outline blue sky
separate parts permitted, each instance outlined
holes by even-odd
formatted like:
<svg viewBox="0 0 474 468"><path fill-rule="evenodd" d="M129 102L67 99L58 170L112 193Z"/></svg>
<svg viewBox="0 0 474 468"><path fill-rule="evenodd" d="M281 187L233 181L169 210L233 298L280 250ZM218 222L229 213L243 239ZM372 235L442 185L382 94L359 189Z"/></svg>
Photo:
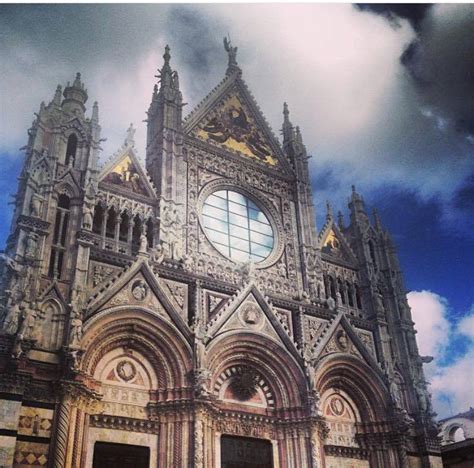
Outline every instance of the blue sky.
<svg viewBox="0 0 474 468"><path fill-rule="evenodd" d="M0 201L1 205L0 244L4 245L11 217L10 194L14 193L23 158L18 149L26 143L26 132L41 101L50 102L58 83L65 85L80 70L89 93L88 113L94 100L98 100L104 138L102 161L108 158L120 146L130 121L137 127L137 149L144 155L145 127L143 121L165 44L171 45L172 66L178 70L188 113L222 78L227 64L221 38L228 34L238 49L238 59L245 79L276 134L281 126L283 101L288 101L292 123L300 126L309 153L319 228L324 222L326 200L331 200L335 211L342 210L347 215L347 200L353 183L364 197L369 210L376 206L384 224L396 242L417 327L421 353L435 355L436 360L425 368L434 394L435 407L442 416L467 409L473 402L474 387L464 374L474 363L474 168L474 7L470 5L322 5L0 5L0 60L5 66L0 83Z"/></svg>

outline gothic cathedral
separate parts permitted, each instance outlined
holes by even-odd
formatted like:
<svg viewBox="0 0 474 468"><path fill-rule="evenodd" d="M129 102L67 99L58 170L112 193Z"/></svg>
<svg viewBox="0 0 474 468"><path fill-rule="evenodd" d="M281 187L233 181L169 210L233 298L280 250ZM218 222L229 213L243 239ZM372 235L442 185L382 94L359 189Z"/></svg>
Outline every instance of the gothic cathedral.
<svg viewBox="0 0 474 468"><path fill-rule="evenodd" d="M439 444L422 363L428 359L420 356L394 245L375 212L372 223L361 196L352 188L349 223L328 208L325 225L317 231L307 154L299 128L292 125L286 104L283 110L282 142L274 136L243 79L236 57L237 48L224 41L229 63L224 78L184 120L178 73L171 68L168 46L147 114L146 163L143 167L134 144L134 127L128 129L124 143L102 168L98 165L101 137L97 102L86 116L87 91L79 75L62 90L59 85L49 105L42 103L29 132L24 166L19 179L11 230L2 259L0 358L0 467L159 468L365 468L440 467Z"/></svg>

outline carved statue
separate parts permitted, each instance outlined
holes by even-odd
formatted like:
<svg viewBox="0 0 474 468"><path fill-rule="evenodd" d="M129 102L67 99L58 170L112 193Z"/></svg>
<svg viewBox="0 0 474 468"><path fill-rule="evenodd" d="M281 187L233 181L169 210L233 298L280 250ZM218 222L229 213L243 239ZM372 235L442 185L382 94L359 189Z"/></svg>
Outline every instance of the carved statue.
<svg viewBox="0 0 474 468"><path fill-rule="evenodd" d="M205 367L206 353L205 338L205 331L204 327L200 318L197 318L195 324L195 361L196 369L204 369Z"/></svg>
<svg viewBox="0 0 474 468"><path fill-rule="evenodd" d="M82 339L82 321L80 312L74 308L72 309L71 326L69 338L69 346L73 348L79 347L80 343Z"/></svg>
<svg viewBox="0 0 474 468"><path fill-rule="evenodd" d="M25 254L27 257L36 258L38 247L38 236L37 234L33 232L29 232L27 235L25 242Z"/></svg>
<svg viewBox="0 0 474 468"><path fill-rule="evenodd" d="M396 383L394 379L390 384L390 393L397 408L401 408L403 407L401 393L397 383Z"/></svg>
<svg viewBox="0 0 474 468"><path fill-rule="evenodd" d="M255 273L256 271L254 262L250 261L246 261L248 262L243 263L240 269L240 271L242 275L242 280L244 283L249 281L255 279L256 275Z"/></svg>
<svg viewBox="0 0 474 468"><path fill-rule="evenodd" d="M230 39L226 38L224 38L223 43L224 43L224 47L226 51L228 54L228 66L236 66L237 64L236 57L238 48L236 47L232 47Z"/></svg>
<svg viewBox="0 0 474 468"><path fill-rule="evenodd" d="M161 222L160 239L165 250L165 256L166 256L174 260L179 260L181 256L179 245L180 240L178 230L181 223L178 213L176 209L172 211L168 205L164 205L162 216L160 218Z"/></svg>
<svg viewBox="0 0 474 468"><path fill-rule="evenodd" d="M164 258L164 250L162 245L161 242L160 243L156 245L156 246L153 250L152 256L152 260L156 263L160 264L163 262Z"/></svg>
<svg viewBox="0 0 474 468"><path fill-rule="evenodd" d="M139 249L139 253L146 253L148 249L148 240L146 235L145 232L142 232L140 236L140 242Z"/></svg>
<svg viewBox="0 0 474 468"><path fill-rule="evenodd" d="M84 205L83 214L83 221L82 225L84 229L91 230L93 225L93 206L90 204L86 202Z"/></svg>
<svg viewBox="0 0 474 468"><path fill-rule="evenodd" d="M30 201L29 212L30 216L35 217L40 217L41 215L41 209L44 198L38 194L37 193L33 193Z"/></svg>
<svg viewBox="0 0 474 468"><path fill-rule="evenodd" d="M27 339L33 337L34 325L37 317L37 313L35 309L35 305L33 302L30 306L24 307L23 318L20 328L18 332L18 336L22 338L19 339Z"/></svg>
<svg viewBox="0 0 474 468"><path fill-rule="evenodd" d="M10 335L14 335L18 330L20 316L21 312L20 305L14 301L10 301L10 303L7 307L7 312L3 322L3 328L6 333Z"/></svg>
<svg viewBox="0 0 474 468"><path fill-rule="evenodd" d="M337 342L341 350L345 351L347 350L349 346L349 342L347 336L345 332L341 330L341 331L337 336Z"/></svg>
<svg viewBox="0 0 474 468"><path fill-rule="evenodd" d="M327 305L330 310L334 310L336 307L336 301L330 296L326 301Z"/></svg>

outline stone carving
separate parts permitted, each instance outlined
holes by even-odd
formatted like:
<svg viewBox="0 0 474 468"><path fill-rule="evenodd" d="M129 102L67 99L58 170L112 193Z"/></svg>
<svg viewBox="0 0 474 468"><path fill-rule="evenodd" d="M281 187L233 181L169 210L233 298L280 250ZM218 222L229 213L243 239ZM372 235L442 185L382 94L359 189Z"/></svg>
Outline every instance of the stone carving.
<svg viewBox="0 0 474 468"><path fill-rule="evenodd" d="M97 265L94 267L93 274L93 285L94 287L101 283L107 278L113 274L116 270L110 267L103 265Z"/></svg>
<svg viewBox="0 0 474 468"><path fill-rule="evenodd" d="M131 361L127 360L123 360L118 363L116 367L116 371L118 376L123 380L127 382L133 380L137 373L135 366Z"/></svg>
<svg viewBox="0 0 474 468"><path fill-rule="evenodd" d="M69 337L69 346L72 348L78 348L82 339L82 313L78 310L76 306L73 306L71 312L71 327Z"/></svg>
<svg viewBox="0 0 474 468"><path fill-rule="evenodd" d="M257 372L253 368L247 367L241 367L238 372L234 376L230 385L234 394L240 399L244 401L247 400L256 394L258 386L259 376Z"/></svg>
<svg viewBox="0 0 474 468"><path fill-rule="evenodd" d="M91 230L93 225L93 214L94 210L93 208L93 204L87 203L87 201L84 205L83 212L83 219L82 226L84 229Z"/></svg>
<svg viewBox="0 0 474 468"><path fill-rule="evenodd" d="M344 412L344 404L340 398L336 397L335 397L331 400L330 405L331 409L336 416L341 416Z"/></svg>
<svg viewBox="0 0 474 468"><path fill-rule="evenodd" d="M348 350L350 345L346 334L343 330L341 330L337 333L336 340L336 341L341 351L346 351Z"/></svg>
<svg viewBox="0 0 474 468"><path fill-rule="evenodd" d="M160 241L163 246L165 257L175 260L180 260L182 255L180 246L181 240L180 232L181 222L177 209L172 209L168 204L164 204L160 219Z"/></svg>
<svg viewBox="0 0 474 468"><path fill-rule="evenodd" d="M20 339L30 339L33 335L34 327L37 316L36 305L34 302L24 307L23 315L23 320L18 331L18 335Z"/></svg>
<svg viewBox="0 0 474 468"><path fill-rule="evenodd" d="M148 287L144 281L140 280L137 281L132 284L132 294L135 299L139 301L144 301L148 293Z"/></svg>
<svg viewBox="0 0 474 468"><path fill-rule="evenodd" d="M243 315L244 319L245 322L249 324L255 324L259 321L259 317L260 313L256 306L251 305L245 309L245 311Z"/></svg>
<svg viewBox="0 0 474 468"><path fill-rule="evenodd" d="M32 258L36 258L38 249L38 243L39 237L36 233L32 232L29 232L26 237L25 242L25 255L28 257Z"/></svg>
<svg viewBox="0 0 474 468"><path fill-rule="evenodd" d="M152 251L152 261L158 264L162 263L164 259L164 251L163 247L161 243L158 243L154 249Z"/></svg>
<svg viewBox="0 0 474 468"><path fill-rule="evenodd" d="M3 323L3 328L6 333L10 335L14 335L18 330L19 323L21 312L20 304L12 300L7 306L7 311Z"/></svg>
<svg viewBox="0 0 474 468"><path fill-rule="evenodd" d="M42 196L37 193L33 193L31 197L29 209L29 212L30 216L35 217L41 217L41 210L44 199Z"/></svg>

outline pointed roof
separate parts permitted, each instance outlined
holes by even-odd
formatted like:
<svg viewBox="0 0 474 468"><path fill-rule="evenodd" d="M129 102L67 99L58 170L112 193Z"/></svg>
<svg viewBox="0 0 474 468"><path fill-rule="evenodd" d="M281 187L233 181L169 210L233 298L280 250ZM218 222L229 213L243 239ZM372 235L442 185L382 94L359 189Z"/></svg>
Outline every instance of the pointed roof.
<svg viewBox="0 0 474 468"><path fill-rule="evenodd" d="M338 261L349 264L349 266L353 267L357 266L357 258L349 243L334 221L332 215L328 214L326 222L321 231L318 238L318 242L323 256L331 260Z"/></svg>
<svg viewBox="0 0 474 468"><path fill-rule="evenodd" d="M185 134L193 136L202 141L231 153L238 154L243 157L293 175L293 170L286 157L277 138L273 133L261 110L241 76L240 68L232 61L229 52L229 65L226 76L186 118L183 127Z"/></svg>
<svg viewBox="0 0 474 468"><path fill-rule="evenodd" d="M127 136L122 146L103 167L99 175L99 183L103 183L134 194L151 198L156 198L156 192L145 170L142 166L137 155L134 145L134 136L135 130L131 124L127 131Z"/></svg>
<svg viewBox="0 0 474 468"><path fill-rule="evenodd" d="M223 333L230 330L263 333L271 339L277 342L285 348L295 359L300 365L304 365L302 355L296 343L292 340L290 331L287 326L273 309L271 305L260 291L252 280L249 284L244 287L229 301L224 306L212 319L208 324L206 333L212 340ZM258 311L253 320L245 320L246 308L249 305L255 305Z"/></svg>
<svg viewBox="0 0 474 468"><path fill-rule="evenodd" d="M145 258L138 257L136 261L125 271L117 275L114 281L110 281L107 286L93 297L88 305L87 320L98 312L112 307L125 305L129 306L146 307L150 308L160 316L173 323L185 338L191 343L191 332L186 322L182 316L182 311L176 307L175 301L170 300L169 292L165 290L164 284L158 279ZM133 292L136 285L141 285L144 297L140 297Z"/></svg>
<svg viewBox="0 0 474 468"><path fill-rule="evenodd" d="M386 379L377 362L368 349L361 340L343 312L339 312L321 338L319 342L312 353L312 359L318 361L331 354L336 353L343 353L352 355L364 361L384 380Z"/></svg>

